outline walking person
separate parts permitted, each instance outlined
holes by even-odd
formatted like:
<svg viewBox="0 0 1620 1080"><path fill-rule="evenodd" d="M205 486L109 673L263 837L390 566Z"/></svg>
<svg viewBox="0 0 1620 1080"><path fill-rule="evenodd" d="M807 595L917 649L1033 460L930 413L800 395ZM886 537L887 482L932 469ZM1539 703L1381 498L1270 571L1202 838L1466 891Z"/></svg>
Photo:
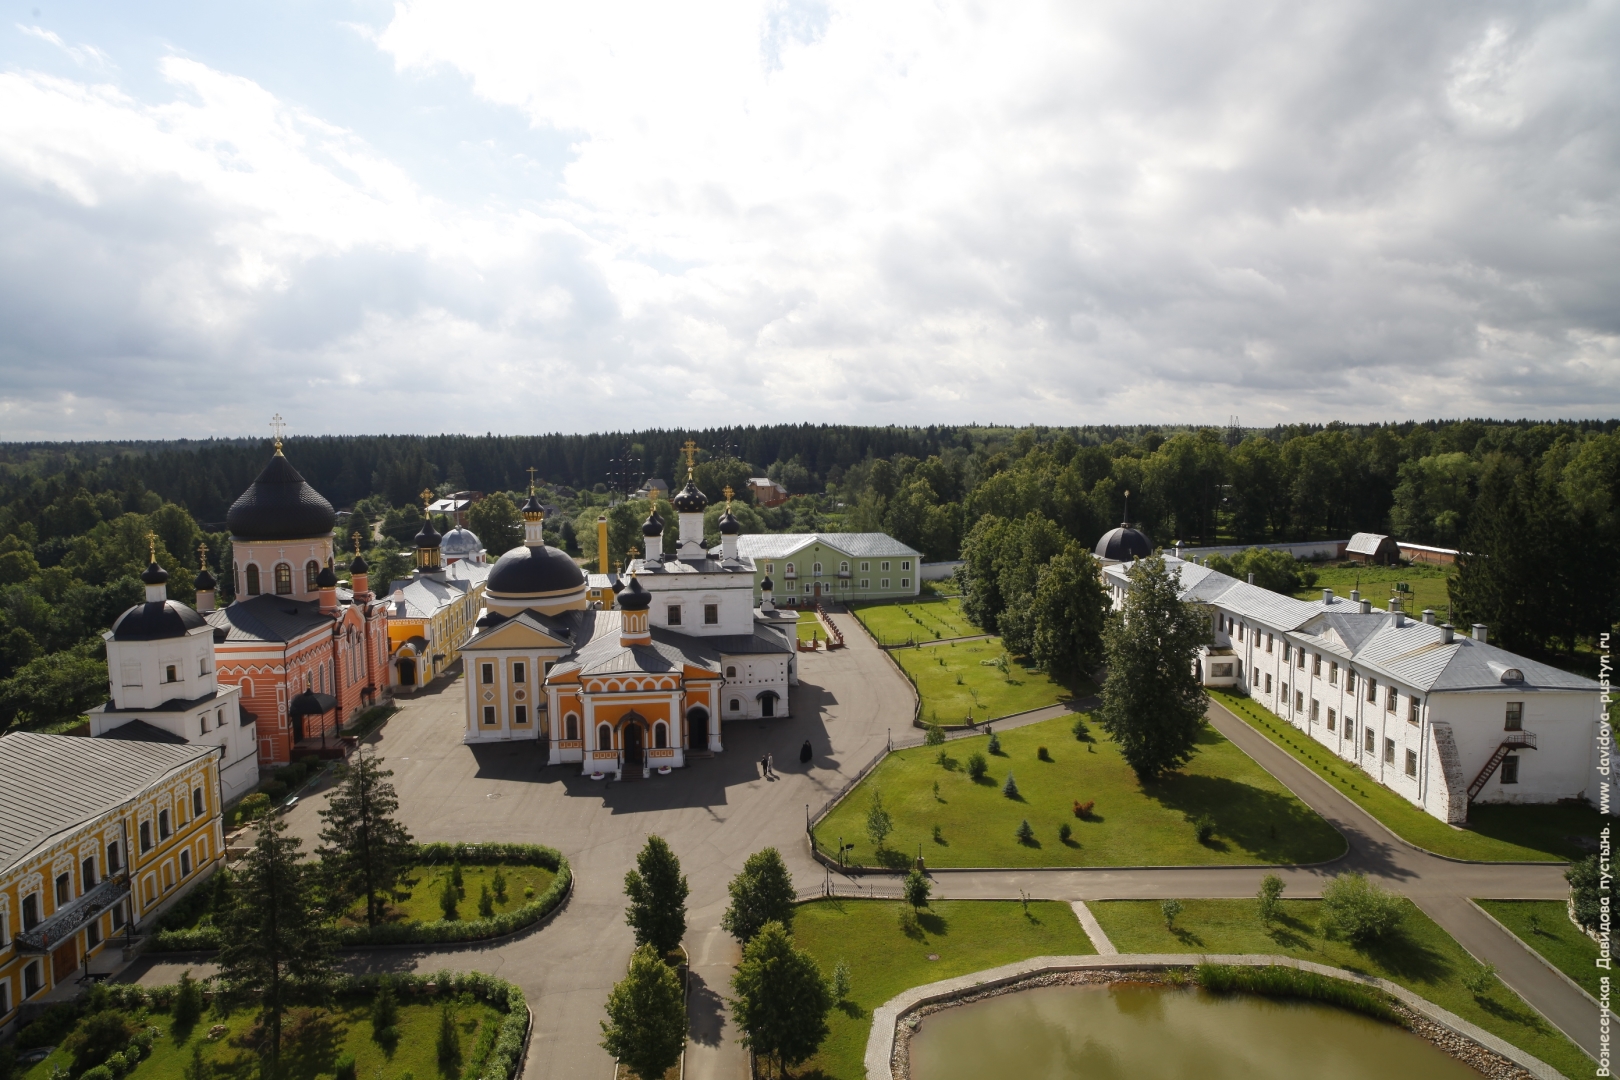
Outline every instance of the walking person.
<svg viewBox="0 0 1620 1080"><path fill-rule="evenodd" d="M773 756L767 752L765 759L765 764L767 775L770 779L777 779L773 766Z"/></svg>
<svg viewBox="0 0 1620 1080"><path fill-rule="evenodd" d="M799 757L801 764L809 764L813 758L813 748L810 740L806 739L801 749Z"/></svg>
<svg viewBox="0 0 1620 1080"><path fill-rule="evenodd" d="M770 779L770 759L768 754L762 756L761 760L762 778Z"/></svg>

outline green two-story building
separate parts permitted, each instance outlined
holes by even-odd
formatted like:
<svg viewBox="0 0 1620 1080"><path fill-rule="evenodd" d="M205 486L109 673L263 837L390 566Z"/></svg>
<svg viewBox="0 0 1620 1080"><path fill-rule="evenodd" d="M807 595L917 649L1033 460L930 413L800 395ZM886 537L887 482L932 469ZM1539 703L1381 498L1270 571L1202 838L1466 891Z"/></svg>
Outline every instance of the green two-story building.
<svg viewBox="0 0 1620 1080"><path fill-rule="evenodd" d="M772 580L774 602L780 606L811 606L818 600L832 600L843 603L916 597L920 591L920 552L883 533L812 533L804 534L750 534L737 537L738 555L753 562L755 597L758 602L761 581L768 577Z"/></svg>

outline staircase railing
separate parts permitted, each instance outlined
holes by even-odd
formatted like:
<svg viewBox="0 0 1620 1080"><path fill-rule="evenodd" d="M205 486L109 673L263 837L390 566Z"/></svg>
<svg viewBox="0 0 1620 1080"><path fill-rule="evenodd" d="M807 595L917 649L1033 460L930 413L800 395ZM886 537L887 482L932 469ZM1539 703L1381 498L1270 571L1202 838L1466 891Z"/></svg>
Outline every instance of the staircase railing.
<svg viewBox="0 0 1620 1080"><path fill-rule="evenodd" d="M1477 797L1508 753L1521 749L1536 749L1537 741L1534 733L1526 731L1506 732L1501 742L1473 782L1468 786L1468 797L1470 801Z"/></svg>

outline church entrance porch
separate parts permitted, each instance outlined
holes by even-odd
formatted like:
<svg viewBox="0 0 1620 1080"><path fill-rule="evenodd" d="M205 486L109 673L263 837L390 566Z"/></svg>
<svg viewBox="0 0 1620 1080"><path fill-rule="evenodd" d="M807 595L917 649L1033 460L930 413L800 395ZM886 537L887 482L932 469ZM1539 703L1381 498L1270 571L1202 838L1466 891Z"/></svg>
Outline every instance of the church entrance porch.
<svg viewBox="0 0 1620 1080"><path fill-rule="evenodd" d="M638 721L627 723L623 730L624 773L629 777L641 777L646 767L645 727Z"/></svg>

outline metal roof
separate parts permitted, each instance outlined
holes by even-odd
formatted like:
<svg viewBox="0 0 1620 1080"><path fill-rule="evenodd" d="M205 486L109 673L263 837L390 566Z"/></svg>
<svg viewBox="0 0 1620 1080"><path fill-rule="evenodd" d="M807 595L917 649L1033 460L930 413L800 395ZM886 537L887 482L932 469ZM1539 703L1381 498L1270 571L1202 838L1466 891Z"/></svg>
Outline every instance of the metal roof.
<svg viewBox="0 0 1620 1080"><path fill-rule="evenodd" d="M884 533L853 533L755 534L746 534L738 537L738 554L758 559L763 558L785 558L818 541L851 558L896 557L920 557L921 553Z"/></svg>
<svg viewBox="0 0 1620 1080"><path fill-rule="evenodd" d="M155 786L176 771L219 751L214 746L74 737L15 731L0 738L0 872L8 870L45 842L101 816Z"/></svg>
<svg viewBox="0 0 1620 1080"><path fill-rule="evenodd" d="M1346 546L1346 553L1373 555L1378 553L1381 546L1390 539L1388 535L1359 532L1352 536Z"/></svg>
<svg viewBox="0 0 1620 1080"><path fill-rule="evenodd" d="M154 742L176 745L184 745L189 741L179 735L137 719L105 731L96 738L131 741Z"/></svg>
<svg viewBox="0 0 1620 1080"><path fill-rule="evenodd" d="M319 628L331 626L336 615L322 612L318 601L299 601L292 598L262 594L256 597L238 601L204 616L216 629L215 641L254 641L291 642Z"/></svg>

